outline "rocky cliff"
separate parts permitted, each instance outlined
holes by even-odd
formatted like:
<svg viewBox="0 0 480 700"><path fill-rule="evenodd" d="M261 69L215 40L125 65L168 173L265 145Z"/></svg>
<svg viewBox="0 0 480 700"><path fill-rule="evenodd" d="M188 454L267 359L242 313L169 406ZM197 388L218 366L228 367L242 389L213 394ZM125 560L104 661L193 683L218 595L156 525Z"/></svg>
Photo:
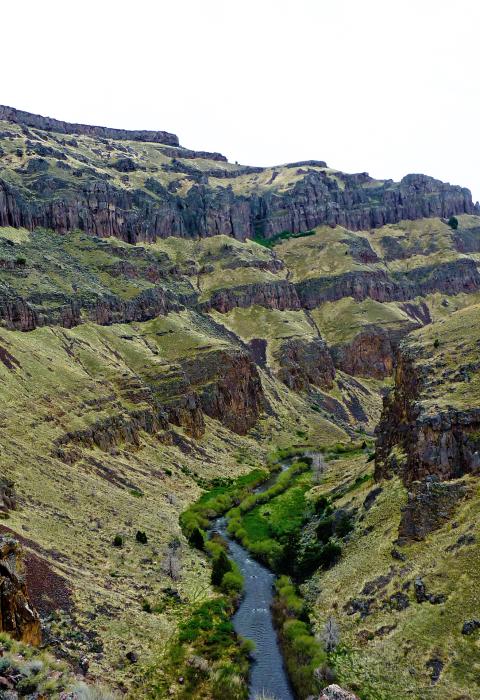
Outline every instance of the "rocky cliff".
<svg viewBox="0 0 480 700"><path fill-rule="evenodd" d="M422 410L422 392L428 392L428 381L415 367L411 358L405 355L405 350L400 350L395 371L395 387L385 399L382 418L377 430L376 477L383 478L393 473L400 473L407 485L432 475L442 480L455 479L467 473L477 473L480 469L480 408L473 406L463 410L453 406L447 406L434 412Z"/></svg>
<svg viewBox="0 0 480 700"><path fill-rule="evenodd" d="M466 494L465 484L453 482L466 475L477 476L480 472L480 411L478 398L479 376L478 348L479 338L478 318L479 306L473 306L453 314L446 321L431 325L415 333L401 345L396 363L394 389L385 397L382 416L377 431L375 478L384 479L398 473L410 491L408 503L403 513L399 534L405 537L422 537L430 528L439 527L451 514L453 505Z"/></svg>
<svg viewBox="0 0 480 700"><path fill-rule="evenodd" d="M99 138L139 141L148 141L176 146L179 145L178 136L164 131L133 131L97 126L92 126L81 124L74 124L34 114L0 104L0 120L14 123L48 132L54 132L62 134L71 134L84 135Z"/></svg>
<svg viewBox="0 0 480 700"><path fill-rule="evenodd" d="M423 175L408 175L399 182L374 180L364 173L350 175L329 169L323 161L315 161L270 168L231 167L221 155L171 148L178 146L178 138L165 132L129 131L66 123L0 106L0 123L6 127L0 134L0 144L6 157L0 169L0 226L23 226L30 229L40 226L63 232L77 228L98 236L116 236L131 243L173 236L191 237L224 234L240 239L256 235L269 240L284 231L302 232L323 224L344 226L352 230L375 228L402 220L476 212L469 190L441 182ZM167 148L146 151L141 148L142 143L167 144ZM76 139L62 140L57 134L76 134Z"/></svg>
<svg viewBox="0 0 480 700"><path fill-rule="evenodd" d="M278 378L289 387L297 391L306 390L310 385L328 390L332 388L335 375L335 370L331 356L325 343L320 339L309 340L291 338L281 343L279 348L275 354L275 358L280 368L277 373Z"/></svg>
<svg viewBox="0 0 480 700"><path fill-rule="evenodd" d="M26 587L22 548L18 541L11 537L5 536L0 536L0 631L8 633L16 639L30 644L37 645L41 643L41 629L39 616L29 601L29 597Z"/></svg>

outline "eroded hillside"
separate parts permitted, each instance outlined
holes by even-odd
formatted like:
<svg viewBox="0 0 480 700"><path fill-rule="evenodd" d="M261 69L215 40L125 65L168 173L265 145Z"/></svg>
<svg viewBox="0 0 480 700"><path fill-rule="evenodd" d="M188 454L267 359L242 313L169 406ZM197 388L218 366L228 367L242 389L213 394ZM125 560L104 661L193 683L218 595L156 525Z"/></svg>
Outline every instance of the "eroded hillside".
<svg viewBox="0 0 480 700"><path fill-rule="evenodd" d="M159 657L190 607L212 595L206 556L189 548L179 528L179 515L209 487L265 464L268 453L280 447L321 450L370 440L377 425L376 469L366 451L332 460L306 501L326 495L355 516L340 561L303 584L319 627L330 613L338 617L347 653L336 665L338 675L364 698L401 698L405 688L423 698L478 697L473 689L474 638L460 634L463 621L474 617L475 564L472 526L477 505L478 433L478 365L480 217L468 190L414 174L399 182L374 180L364 173L347 175L314 161L261 169L228 163L222 155L187 150L166 132L130 132L68 124L0 108L0 473L16 494L4 507L4 531L15 533L24 544L31 595L43 619L45 640L80 671L88 660L88 679L101 678L136 697L142 696L145 670ZM384 678L399 666L396 695L390 695ZM416 579L443 600L418 599ZM172 547L179 550L180 570L174 576L168 563ZM459 596L458 576L463 576L469 593Z"/></svg>

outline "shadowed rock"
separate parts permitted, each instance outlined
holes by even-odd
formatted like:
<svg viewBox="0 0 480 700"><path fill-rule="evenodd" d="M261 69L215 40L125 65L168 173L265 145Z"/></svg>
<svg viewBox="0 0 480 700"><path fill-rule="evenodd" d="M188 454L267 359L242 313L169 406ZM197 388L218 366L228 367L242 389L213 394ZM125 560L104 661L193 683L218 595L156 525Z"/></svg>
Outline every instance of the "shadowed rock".
<svg viewBox="0 0 480 700"><path fill-rule="evenodd" d="M14 638L30 644L37 645L41 643L41 628L39 615L33 607L30 602L25 582L25 577L22 548L18 541L11 537L5 536L0 536L0 631L9 633Z"/></svg>

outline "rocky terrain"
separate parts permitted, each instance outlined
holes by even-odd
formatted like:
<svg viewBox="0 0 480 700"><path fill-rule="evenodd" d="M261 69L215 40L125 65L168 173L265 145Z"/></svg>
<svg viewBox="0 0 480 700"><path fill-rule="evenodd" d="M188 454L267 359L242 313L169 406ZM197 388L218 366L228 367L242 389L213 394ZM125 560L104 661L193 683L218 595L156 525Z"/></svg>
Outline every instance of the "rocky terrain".
<svg viewBox="0 0 480 700"><path fill-rule="evenodd" d="M16 589L0 602L2 628L20 640L38 643L41 623L44 643L88 684L100 679L127 697L151 697L150 673L191 607L212 595L206 556L189 547L180 530L178 516L208 488L264 465L268 454L280 448L327 450L335 456L311 491L312 500L324 495L352 516L354 530L346 536L341 559L333 568L316 572L302 587L319 630L329 615L338 619L345 653L334 660L338 682L366 700L417 698L480 698L475 674L477 565L475 549L480 437L479 347L480 309L480 211L467 190L420 175L408 175L399 182L374 180L365 173L345 174L317 160L263 168L230 164L223 155L184 149L173 134L74 125L0 106L0 510L7 566L2 591ZM351 697L325 681L323 697ZM179 570L172 571L171 550L179 553ZM367 447L376 436L375 465ZM25 557L25 581L21 575L20 546Z"/></svg>
<svg viewBox="0 0 480 700"><path fill-rule="evenodd" d="M128 242L151 241L173 235L191 237L224 234L240 239L257 235L269 239L285 231L302 232L323 224L340 225L352 230L364 230L408 219L437 216L444 217L477 211L468 190L447 184L422 175L408 175L399 183L375 180L366 173L348 175L330 168L323 161L309 161L271 168L260 168L231 165L219 154L196 152L180 147L177 136L163 132L126 131L66 123L0 106L1 146L4 154L0 178L0 225L33 228L40 226L64 232L78 228L100 236L114 235Z"/></svg>

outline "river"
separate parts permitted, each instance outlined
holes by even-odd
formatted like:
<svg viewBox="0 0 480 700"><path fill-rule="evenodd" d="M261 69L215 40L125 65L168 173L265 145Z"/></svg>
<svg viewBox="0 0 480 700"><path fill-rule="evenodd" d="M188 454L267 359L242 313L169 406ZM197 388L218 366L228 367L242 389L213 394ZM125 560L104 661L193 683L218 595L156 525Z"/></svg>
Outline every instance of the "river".
<svg viewBox="0 0 480 700"><path fill-rule="evenodd" d="M229 555L238 566L244 578L244 593L240 605L233 618L233 624L236 632L243 637L252 640L255 644L250 677L249 700L253 700L265 693L266 697L276 700L295 700L284 665L272 619L271 608L275 575L267 568L259 563L237 542L230 537L226 529L227 523L225 518L219 518L214 523L211 530L221 535L228 544ZM264 491L275 483L278 473L259 487L256 492ZM282 465L282 471L289 465Z"/></svg>

